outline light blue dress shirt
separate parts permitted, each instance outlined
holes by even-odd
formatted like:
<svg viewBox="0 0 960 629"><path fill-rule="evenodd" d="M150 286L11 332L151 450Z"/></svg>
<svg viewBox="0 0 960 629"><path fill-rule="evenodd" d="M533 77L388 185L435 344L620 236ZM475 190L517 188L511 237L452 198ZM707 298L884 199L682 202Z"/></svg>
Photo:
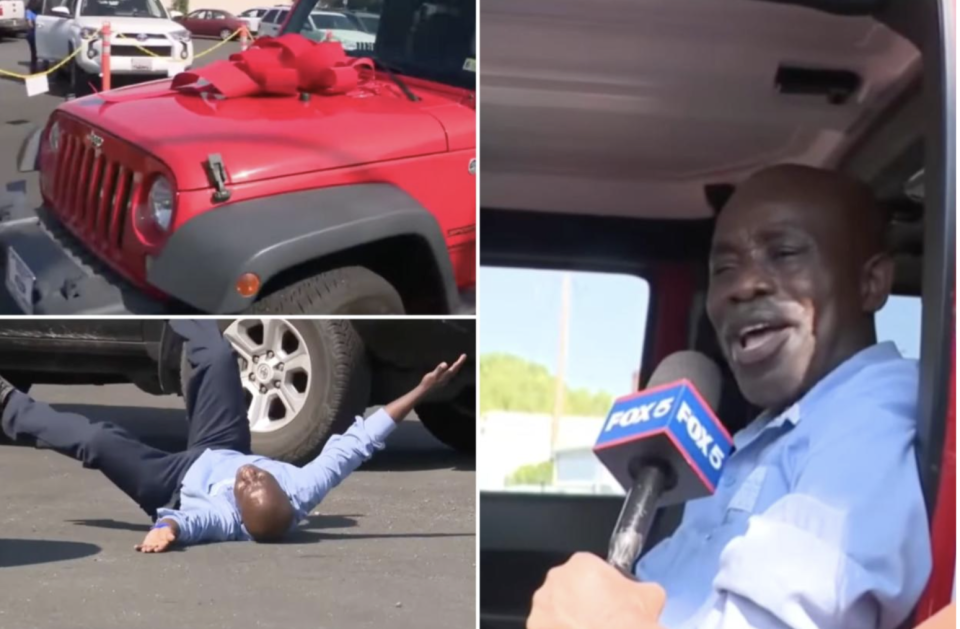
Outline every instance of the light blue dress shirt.
<svg viewBox="0 0 960 629"><path fill-rule="evenodd" d="M661 583L669 596L660 623L671 629L894 629L907 618L918 601L932 568L928 522L914 452L918 394L918 364L903 358L891 342L864 349L820 381L800 401L775 418L761 416L734 437L734 450L714 496L687 503L681 524L673 535L652 549L636 566L639 579Z"/></svg>
<svg viewBox="0 0 960 629"><path fill-rule="evenodd" d="M237 471L242 465L252 464L272 474L286 493L296 511L294 529L327 494L362 463L384 446L384 441L397 425L382 408L365 420L358 417L354 425L342 435L332 437L317 457L302 468L260 456L243 454L230 450L206 450L189 469L182 484L180 510L159 509L156 517L175 520L181 529L177 542L186 545L202 542L252 539L242 524L234 496L233 487Z"/></svg>

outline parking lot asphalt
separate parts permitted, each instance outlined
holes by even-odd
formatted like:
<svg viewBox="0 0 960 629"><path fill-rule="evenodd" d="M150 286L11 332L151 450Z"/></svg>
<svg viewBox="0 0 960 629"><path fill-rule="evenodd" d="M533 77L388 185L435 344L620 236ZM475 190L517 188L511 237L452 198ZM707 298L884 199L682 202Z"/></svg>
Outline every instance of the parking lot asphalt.
<svg viewBox="0 0 960 629"><path fill-rule="evenodd" d="M405 421L389 439L386 449L347 479L317 509L309 524L287 543L271 545L237 542L198 546L159 555L142 555L132 550L149 529L149 521L138 507L97 472L83 469L78 462L46 450L0 444L0 627L7 629L122 629L173 627L319 629L348 627L465 629L475 627L475 478L473 458L459 456L435 441L415 419ZM36 386L32 394L62 408L122 424L153 445L171 450L183 445L184 435L182 403L178 397L153 397L125 384L103 387Z"/></svg>
<svg viewBox="0 0 960 629"><path fill-rule="evenodd" d="M19 173L17 169L17 154L24 140L35 126L42 126L57 106L65 100L64 84L51 81L51 93L28 97L22 80L0 75L0 215L10 212L22 189L26 194L26 203L30 209L40 206L40 195L37 173ZM22 74L29 71L29 47L23 38L0 38L0 69ZM195 55L204 55L191 66L196 69L216 60L223 59L240 50L239 43L231 41L205 54L220 42L207 39L195 40ZM20 311L5 290L0 290L0 314L20 314ZM133 80L145 80L120 78L114 81L116 87L128 84ZM5 260L0 260L0 275L6 267Z"/></svg>

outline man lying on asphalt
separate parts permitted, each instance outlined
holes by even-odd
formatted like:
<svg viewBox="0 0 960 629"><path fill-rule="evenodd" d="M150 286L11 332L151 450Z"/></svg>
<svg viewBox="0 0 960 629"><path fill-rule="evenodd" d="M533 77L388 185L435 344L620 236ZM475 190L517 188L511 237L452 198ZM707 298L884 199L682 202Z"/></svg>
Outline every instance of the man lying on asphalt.
<svg viewBox="0 0 960 629"><path fill-rule="evenodd" d="M148 446L120 427L107 423L95 423L81 415L60 412L18 391L0 377L0 426L12 440L28 439L81 461L86 468L98 469L147 513L156 523L136 550L146 553L163 552L175 544L186 545L202 542L230 540L278 541L293 530L330 491L377 450L399 422L403 420L432 388L446 384L459 370L467 357L462 356L452 365L442 363L413 390L364 419L358 417L354 425L342 435L332 437L318 457L302 468L251 454L251 437L235 353L213 321L172 320L170 326L185 339L185 351L194 371L184 394L189 423L187 448L184 452L170 453Z"/></svg>
<svg viewBox="0 0 960 629"><path fill-rule="evenodd" d="M735 446L715 495L686 504L680 527L637 563L639 580L661 584L667 594L661 626L697 629L894 629L907 619L932 571L929 529L914 451L919 379L917 361L903 359L893 343L877 343L875 317L892 291L893 263L885 244L886 222L869 189L836 173L799 166L781 166L758 173L740 187L718 217L710 258L707 312L744 398L765 412L733 438ZM534 599L527 629L636 629L662 602L650 604L652 583L636 584L593 555L581 554L552 572Z"/></svg>

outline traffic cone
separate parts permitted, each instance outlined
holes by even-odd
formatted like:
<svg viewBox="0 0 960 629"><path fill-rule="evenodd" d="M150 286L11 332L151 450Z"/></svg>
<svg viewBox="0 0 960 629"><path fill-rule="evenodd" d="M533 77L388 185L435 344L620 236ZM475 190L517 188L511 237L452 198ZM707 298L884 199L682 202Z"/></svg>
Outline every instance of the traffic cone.
<svg viewBox="0 0 960 629"><path fill-rule="evenodd" d="M240 39L241 51L247 51L249 42L249 37L248 30L246 24L241 25Z"/></svg>

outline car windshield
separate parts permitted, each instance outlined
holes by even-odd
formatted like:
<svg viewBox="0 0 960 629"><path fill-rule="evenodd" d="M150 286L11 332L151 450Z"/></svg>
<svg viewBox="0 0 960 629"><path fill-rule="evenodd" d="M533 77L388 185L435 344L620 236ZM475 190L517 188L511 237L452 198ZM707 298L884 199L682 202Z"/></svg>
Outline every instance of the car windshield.
<svg viewBox="0 0 960 629"><path fill-rule="evenodd" d="M345 16L334 14L311 14L311 21L316 29L349 30L353 31L358 30Z"/></svg>
<svg viewBox="0 0 960 629"><path fill-rule="evenodd" d="M376 34L379 26L379 16L371 15L361 15L357 17L367 32L372 34Z"/></svg>
<svg viewBox="0 0 960 629"><path fill-rule="evenodd" d="M386 0L378 17L379 25L374 35L373 55L380 64L389 68L398 74L431 80L469 89L476 89L476 7L475 0ZM299 33L316 38L311 15L319 0L305 0L297 5L283 33ZM371 44L344 42L344 48L350 56L371 56Z"/></svg>
<svg viewBox="0 0 960 629"><path fill-rule="evenodd" d="M80 16L97 17L119 17L168 18L159 0L83 0L80 9Z"/></svg>

